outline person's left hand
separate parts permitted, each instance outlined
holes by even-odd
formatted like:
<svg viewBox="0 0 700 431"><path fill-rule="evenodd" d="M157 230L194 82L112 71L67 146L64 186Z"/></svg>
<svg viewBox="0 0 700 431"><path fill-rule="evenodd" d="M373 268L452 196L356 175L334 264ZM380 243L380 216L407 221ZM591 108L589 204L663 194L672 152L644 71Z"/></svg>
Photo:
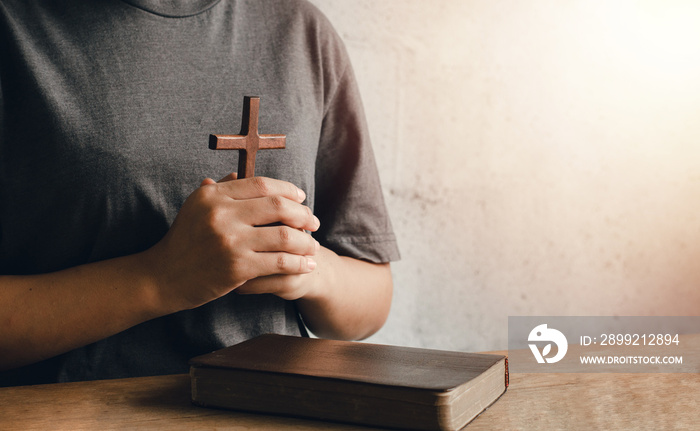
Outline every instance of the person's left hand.
<svg viewBox="0 0 700 431"><path fill-rule="evenodd" d="M234 291L239 294L273 294L286 300L294 300L311 296L316 293L317 289L316 282L320 273L324 267L330 263L328 254L334 255L333 252L320 246L314 257L317 267L311 272L306 274L284 275L274 275L258 277L248 281ZM235 181L238 175L234 172L219 180L218 182Z"/></svg>

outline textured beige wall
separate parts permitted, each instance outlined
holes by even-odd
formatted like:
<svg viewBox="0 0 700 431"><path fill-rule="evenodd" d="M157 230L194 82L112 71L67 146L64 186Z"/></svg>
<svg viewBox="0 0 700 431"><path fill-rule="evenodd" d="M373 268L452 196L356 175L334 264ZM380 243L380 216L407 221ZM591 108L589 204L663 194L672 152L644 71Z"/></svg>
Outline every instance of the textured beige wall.
<svg viewBox="0 0 700 431"><path fill-rule="evenodd" d="M393 266L396 290L392 313L386 327L369 341L461 350L478 350L506 348L508 315L700 315L700 12L700 3L689 1L619 1L313 0L335 24L353 59L369 117L383 184L404 258Z"/></svg>

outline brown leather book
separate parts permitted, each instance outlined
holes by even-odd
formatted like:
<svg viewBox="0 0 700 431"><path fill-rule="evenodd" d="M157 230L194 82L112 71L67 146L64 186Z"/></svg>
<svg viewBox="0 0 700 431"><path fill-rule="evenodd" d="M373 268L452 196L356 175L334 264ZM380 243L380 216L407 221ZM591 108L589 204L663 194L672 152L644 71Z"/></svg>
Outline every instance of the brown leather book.
<svg viewBox="0 0 700 431"><path fill-rule="evenodd" d="M191 360L192 401L197 405L302 417L396 428L428 430L456 430L463 427L506 392L508 381L507 357L500 355L477 354L286 336L267 334Z"/></svg>

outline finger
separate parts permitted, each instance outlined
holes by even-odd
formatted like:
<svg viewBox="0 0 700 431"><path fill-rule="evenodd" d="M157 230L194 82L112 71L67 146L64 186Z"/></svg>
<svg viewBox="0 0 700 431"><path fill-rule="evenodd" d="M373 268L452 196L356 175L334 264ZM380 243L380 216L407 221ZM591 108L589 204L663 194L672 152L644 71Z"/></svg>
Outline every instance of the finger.
<svg viewBox="0 0 700 431"><path fill-rule="evenodd" d="M213 179L209 178L206 178L201 182L200 187L202 187L208 185L216 184L216 183Z"/></svg>
<svg viewBox="0 0 700 431"><path fill-rule="evenodd" d="M317 230L320 226L320 222L308 207L280 196L272 196L262 198L239 201L238 203L241 207L241 212L244 222L248 223L254 226L261 226L278 223L294 228L307 230L312 232Z"/></svg>
<svg viewBox="0 0 700 431"><path fill-rule="evenodd" d="M279 284L282 283L285 278L290 277L290 275L271 275L269 276L262 276L247 281L242 285L236 289L236 292L240 294L262 294L275 292L279 290Z"/></svg>
<svg viewBox="0 0 700 431"><path fill-rule="evenodd" d="M306 199L306 195L303 190L288 182L264 177L254 177L250 178L246 178L234 181L227 181L218 184L221 192L236 200L251 199L272 196L282 196L293 201L300 203Z"/></svg>
<svg viewBox="0 0 700 431"><path fill-rule="evenodd" d="M311 256L303 256L280 252L272 252L268 253L258 253L256 257L257 260L258 276L279 275L289 275L304 274L312 272L317 266L316 261Z"/></svg>
<svg viewBox="0 0 700 431"><path fill-rule="evenodd" d="M320 247L319 243L310 235L304 232L285 226L268 226L256 228L257 233L253 238L254 243L249 245L253 251L260 252L285 252L293 254L311 256L315 255Z"/></svg>
<svg viewBox="0 0 700 431"><path fill-rule="evenodd" d="M275 275L259 277L248 281L236 289L236 292L240 294L274 294L286 300L296 300L303 296L306 291L302 273L295 275Z"/></svg>

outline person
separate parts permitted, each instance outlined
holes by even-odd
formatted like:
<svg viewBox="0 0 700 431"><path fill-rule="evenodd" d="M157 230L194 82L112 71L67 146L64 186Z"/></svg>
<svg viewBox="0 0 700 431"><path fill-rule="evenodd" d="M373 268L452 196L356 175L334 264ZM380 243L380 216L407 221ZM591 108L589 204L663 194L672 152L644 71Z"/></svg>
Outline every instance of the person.
<svg viewBox="0 0 700 431"><path fill-rule="evenodd" d="M305 336L305 326L322 338L361 339L377 331L387 318L392 296L390 262L400 257L382 194L357 85L343 43L326 18L306 0L173 0L110 0L102 1L0 0L0 371L0 386L126 377L186 372L188 359L267 332ZM259 132L287 134L287 149L258 151L256 178L236 179L237 152L208 150L209 133L235 134L239 127L244 96L261 96Z"/></svg>

